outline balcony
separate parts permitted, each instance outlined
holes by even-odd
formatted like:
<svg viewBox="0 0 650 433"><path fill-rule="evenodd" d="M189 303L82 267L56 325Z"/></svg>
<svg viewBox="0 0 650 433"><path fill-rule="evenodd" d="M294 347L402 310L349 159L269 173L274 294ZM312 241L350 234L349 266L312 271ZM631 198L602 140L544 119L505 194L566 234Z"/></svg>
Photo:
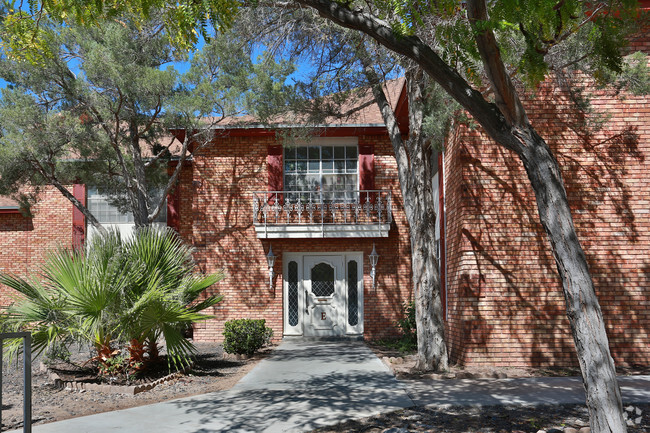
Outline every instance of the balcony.
<svg viewBox="0 0 650 433"><path fill-rule="evenodd" d="M387 237L392 221L392 202L391 191L372 190L362 191L337 191L333 192L319 191L253 191L253 220L258 238L268 239L281 238L334 238L357 237Z"/></svg>

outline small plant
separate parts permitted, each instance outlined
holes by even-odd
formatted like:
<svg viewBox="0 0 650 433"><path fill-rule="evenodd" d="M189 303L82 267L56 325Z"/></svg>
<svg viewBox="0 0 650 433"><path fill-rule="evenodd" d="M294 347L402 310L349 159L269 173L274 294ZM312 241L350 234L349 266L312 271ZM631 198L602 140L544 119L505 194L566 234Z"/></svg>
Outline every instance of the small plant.
<svg viewBox="0 0 650 433"><path fill-rule="evenodd" d="M415 315L415 304L412 300L411 302L405 302L402 307L403 318L397 321L397 327L401 330L401 335L398 341L398 349L402 352L411 352L417 350L417 327Z"/></svg>
<svg viewBox="0 0 650 433"><path fill-rule="evenodd" d="M253 355L256 351L270 343L273 335L273 331L265 325L265 319L256 320L252 319L238 319L225 322L223 334L224 338L223 348L225 352L232 354L244 354L248 356Z"/></svg>
<svg viewBox="0 0 650 433"><path fill-rule="evenodd" d="M99 375L109 381L114 380L120 376L124 375L128 362L126 358L121 355L114 355L99 362L98 367L99 371Z"/></svg>

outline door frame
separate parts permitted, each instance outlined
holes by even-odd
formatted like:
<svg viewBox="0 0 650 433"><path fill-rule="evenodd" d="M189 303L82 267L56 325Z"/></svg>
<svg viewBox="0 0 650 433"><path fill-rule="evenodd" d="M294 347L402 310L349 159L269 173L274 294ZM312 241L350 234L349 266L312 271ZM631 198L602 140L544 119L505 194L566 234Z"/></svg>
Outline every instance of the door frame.
<svg viewBox="0 0 650 433"><path fill-rule="evenodd" d="M306 324L305 304L304 263L304 257L317 257L338 256L343 258L343 271L344 289L341 316L345 323L345 331L341 334L358 336L363 334L364 328L364 297L363 274L363 253L359 251L349 252L311 252L289 252L283 253L283 335L288 336L306 335L304 331ZM288 297L289 293L288 268L291 261L297 262L298 322L294 327L289 324L289 314ZM358 308L356 325L350 325L348 318L349 301L348 290L348 274L350 261L355 261L357 265L356 283L357 287L357 302Z"/></svg>

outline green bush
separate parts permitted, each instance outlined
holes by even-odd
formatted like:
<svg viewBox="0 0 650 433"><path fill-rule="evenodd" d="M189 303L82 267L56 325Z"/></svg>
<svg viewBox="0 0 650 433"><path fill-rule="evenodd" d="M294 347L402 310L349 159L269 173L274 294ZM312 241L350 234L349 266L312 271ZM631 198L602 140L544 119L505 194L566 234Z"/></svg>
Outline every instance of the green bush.
<svg viewBox="0 0 650 433"><path fill-rule="evenodd" d="M398 341L398 347L401 352L411 352L417 350L417 327L415 315L415 305L413 301L409 302L405 302L402 307L403 318L397 321L397 327L401 330L401 335Z"/></svg>
<svg viewBox="0 0 650 433"><path fill-rule="evenodd" d="M32 349L36 355L43 351L55 354L65 350L74 342L93 345L97 352L96 360L111 358L125 348L129 348L129 353L136 353L146 346L149 360L155 360L158 354L157 341L164 340L169 360L175 364L188 365L195 350L194 345L183 337L183 331L194 323L211 318L202 312L216 304L222 299L219 295L205 296L205 291L222 278L222 274L204 275L198 273L192 257L193 248L183 243L172 229L139 228L132 237L123 239L116 230L94 237L84 250L59 249L51 253L40 271L28 279L0 272L0 283L11 287L22 295L1 314L0 321L6 331L30 330L32 334ZM3 342L7 357L20 353L22 342L14 339ZM141 360L132 358L132 364Z"/></svg>
<svg viewBox="0 0 650 433"><path fill-rule="evenodd" d="M225 322L223 335L224 339L223 348L225 352L232 354L243 354L250 356L264 346L269 344L273 335L273 331L265 325L265 319L256 320L252 319L237 319Z"/></svg>

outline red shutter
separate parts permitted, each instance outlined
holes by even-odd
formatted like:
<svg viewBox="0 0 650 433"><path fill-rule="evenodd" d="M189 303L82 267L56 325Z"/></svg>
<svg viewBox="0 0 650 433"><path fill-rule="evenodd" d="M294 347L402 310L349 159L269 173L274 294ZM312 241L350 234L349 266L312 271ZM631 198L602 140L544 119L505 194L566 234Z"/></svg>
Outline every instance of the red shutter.
<svg viewBox="0 0 650 433"><path fill-rule="evenodd" d="M73 210L72 221L73 225L72 234L72 245L74 249L82 248L85 240L85 217L81 211L75 206L73 206ZM85 206L86 206L86 186L83 184L73 184L73 196Z"/></svg>
<svg viewBox="0 0 650 433"><path fill-rule="evenodd" d="M283 145L269 145L267 148L267 160L268 182L268 191L283 191ZM275 195L273 194L269 194L269 201L273 202Z"/></svg>
<svg viewBox="0 0 650 433"><path fill-rule="evenodd" d="M374 151L374 144L359 144L359 188L361 191L370 190L374 190L375 186ZM362 192L360 194L360 199L361 203L365 203L366 195ZM371 201L374 201L374 195L370 195Z"/></svg>
<svg viewBox="0 0 650 433"><path fill-rule="evenodd" d="M173 228L176 232L180 232L180 222L179 207L180 201L179 192L179 188L178 183L170 192L170 193L167 197L167 226Z"/></svg>
<svg viewBox="0 0 650 433"><path fill-rule="evenodd" d="M173 228L176 232L180 232L180 186L179 188L180 180L180 172L176 184L170 191L167 197L167 204L166 208L167 216L167 226ZM167 169L169 177L171 177L179 161L170 161Z"/></svg>

